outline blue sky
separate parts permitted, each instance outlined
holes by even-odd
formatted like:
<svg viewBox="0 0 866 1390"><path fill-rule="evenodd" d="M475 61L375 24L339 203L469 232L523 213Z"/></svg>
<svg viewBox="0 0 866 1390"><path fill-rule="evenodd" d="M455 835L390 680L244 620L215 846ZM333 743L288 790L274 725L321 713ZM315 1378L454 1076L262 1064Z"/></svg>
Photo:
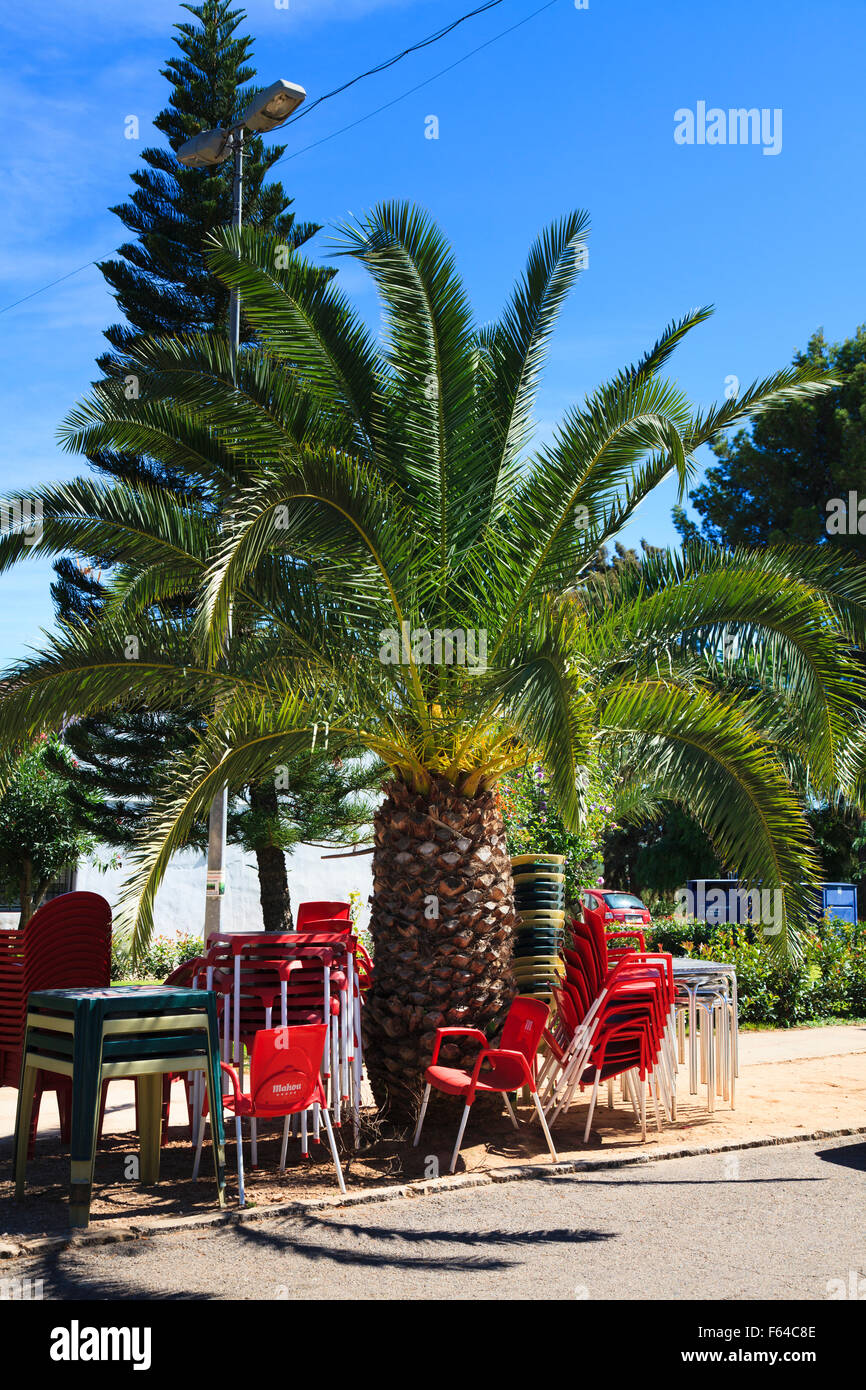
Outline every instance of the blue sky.
<svg viewBox="0 0 866 1390"><path fill-rule="evenodd" d="M673 369L694 400L704 404L723 395L727 376L747 381L784 365L819 325L831 339L849 335L863 318L864 126L862 91L866 38L862 0L734 0L711 6L688 0L590 0L587 10L563 0L384 113L308 151L303 148L387 102L537 9L543 0L507 0L438 44L322 106L294 130L279 174L302 216L328 224L389 197L408 197L429 207L452 239L480 319L496 315L539 227L572 206L588 207L593 223L590 263L561 322L538 406L539 430L547 430L565 407L652 342L669 318L708 301L718 310L674 358ZM0 22L4 100L3 215L0 219L0 308L114 248L123 230L107 208L126 199L139 150L158 139L149 122L165 103L168 88L158 71L172 51L171 26L187 15L174 0L119 6L115 0L74 0L66 6L4 6ZM77 473L82 462L59 453L56 426L93 379L104 328L118 316L97 270L90 268L0 316L0 485L4 492ZM280 76L303 83L311 99L473 8L473 0L290 0L286 10L267 0L246 4L261 84ZM708 106L782 109L782 152L768 157L759 146L676 144L674 112ZM21 656L51 621L48 563L34 562L0 578L0 667ZM644 508L624 539L676 543L669 516L673 492L665 489ZM345 286L374 322L376 305L362 273L351 268ZM124 120L139 116L140 141L125 139ZM439 139L425 139L425 120L438 117Z"/></svg>

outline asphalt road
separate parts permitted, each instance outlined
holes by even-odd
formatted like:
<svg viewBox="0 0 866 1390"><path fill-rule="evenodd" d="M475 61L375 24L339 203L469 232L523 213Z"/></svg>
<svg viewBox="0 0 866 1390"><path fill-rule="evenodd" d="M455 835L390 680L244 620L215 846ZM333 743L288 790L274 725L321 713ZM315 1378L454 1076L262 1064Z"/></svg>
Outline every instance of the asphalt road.
<svg viewBox="0 0 866 1390"><path fill-rule="evenodd" d="M629 1169L498 1185L449 1194L159 1237L124 1244L67 1250L40 1262L16 1262L15 1273L43 1279L45 1299L535 1299L827 1299L844 1287L866 1298L866 1144L855 1138L767 1147L728 1154L669 1160Z"/></svg>

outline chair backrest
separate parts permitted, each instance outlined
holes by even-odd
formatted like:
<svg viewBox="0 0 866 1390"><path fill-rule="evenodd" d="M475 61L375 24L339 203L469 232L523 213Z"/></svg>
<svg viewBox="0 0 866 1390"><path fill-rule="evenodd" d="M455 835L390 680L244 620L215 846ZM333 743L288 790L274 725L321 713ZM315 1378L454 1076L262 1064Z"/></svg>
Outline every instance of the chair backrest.
<svg viewBox="0 0 866 1390"><path fill-rule="evenodd" d="M551 990L552 995L560 1022L569 1035L574 1035L581 1021L574 1001L567 989L554 985Z"/></svg>
<svg viewBox="0 0 866 1390"><path fill-rule="evenodd" d="M61 895L40 907L22 930L0 932L0 1083L17 1086L24 1035L27 996L35 990L89 986L102 987L110 985L111 945L111 907L100 895L83 892Z"/></svg>
<svg viewBox="0 0 866 1390"><path fill-rule="evenodd" d="M588 940L573 934L572 939L573 950L563 949L564 958L576 968L582 970L590 997L595 998L602 986L605 978L599 972L597 957Z"/></svg>
<svg viewBox="0 0 866 1390"><path fill-rule="evenodd" d="M582 971L577 971L567 964L564 986L568 991L578 1011L581 1020L586 1016L594 1000L587 990L585 978Z"/></svg>
<svg viewBox="0 0 866 1390"><path fill-rule="evenodd" d="M574 919L569 924L570 934L574 940L583 940L589 944L594 956L597 969L598 979L602 981L606 978L608 966L607 961L607 951L604 932L600 923L594 917L592 920Z"/></svg>
<svg viewBox="0 0 866 1390"><path fill-rule="evenodd" d="M307 922L316 922L333 919L350 920L350 904L345 902L331 901L310 901L299 904L296 915L296 927L299 931Z"/></svg>
<svg viewBox="0 0 866 1390"><path fill-rule="evenodd" d="M72 988L82 986L108 986L110 981L111 935L111 907L100 895L87 892L74 892L58 896L40 907L24 928L27 991L48 988Z"/></svg>
<svg viewBox="0 0 866 1390"><path fill-rule="evenodd" d="M254 1112L260 1116L282 1116L306 1109L321 1096L320 1072L328 1030L324 1023L311 1024L262 1030L255 1034L250 1065L250 1094Z"/></svg>
<svg viewBox="0 0 866 1390"><path fill-rule="evenodd" d="M327 918L317 919L307 918L299 928L297 933L300 938L336 936L347 938L351 934L352 924L347 918Z"/></svg>
<svg viewBox="0 0 866 1390"><path fill-rule="evenodd" d="M498 1046L504 1050L522 1052L533 1068L543 1031L549 1016L549 1005L542 1000L528 996L520 995L512 1002Z"/></svg>

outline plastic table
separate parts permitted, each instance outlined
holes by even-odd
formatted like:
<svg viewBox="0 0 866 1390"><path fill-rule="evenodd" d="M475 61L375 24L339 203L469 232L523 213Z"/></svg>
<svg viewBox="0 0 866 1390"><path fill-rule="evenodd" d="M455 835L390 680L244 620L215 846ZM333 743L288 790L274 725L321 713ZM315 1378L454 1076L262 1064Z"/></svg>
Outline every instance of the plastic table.
<svg viewBox="0 0 866 1390"><path fill-rule="evenodd" d="M731 1080L733 1105L733 1079L739 1075L738 1058L738 1000L736 970L734 964L687 957L672 957L672 968L674 983L681 985L688 995L689 1003L689 1072L691 1093L695 1094L697 1090L697 1054L696 1009L697 994L701 986L711 979L725 979L730 982L732 1014L731 1021Z"/></svg>
<svg viewBox="0 0 866 1390"><path fill-rule="evenodd" d="M38 1070L68 1075L72 1081L70 1226L85 1227L89 1222L100 1099L103 1082L116 1077L135 1077L137 1097L141 1182L153 1184L159 1177L162 1079L167 1072L203 1072L206 1081L213 1128L213 1152L220 1207L225 1205L225 1162L216 1002L213 992L172 987L124 986L40 991L29 995L16 1120L14 1162L17 1201L24 1196L30 1114Z"/></svg>

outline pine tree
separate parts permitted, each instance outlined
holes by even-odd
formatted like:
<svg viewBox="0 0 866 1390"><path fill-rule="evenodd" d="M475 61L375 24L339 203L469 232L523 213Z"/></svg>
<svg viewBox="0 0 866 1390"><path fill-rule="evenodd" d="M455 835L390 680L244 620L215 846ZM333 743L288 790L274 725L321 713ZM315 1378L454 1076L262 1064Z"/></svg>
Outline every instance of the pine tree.
<svg viewBox="0 0 866 1390"><path fill-rule="evenodd" d="M106 375L124 373L126 349L137 334L172 335L226 325L229 293L205 268L201 249L207 235L232 220L232 159L204 171L180 166L173 153L193 135L210 128L226 128L240 115L255 89L251 38L236 35L245 12L231 9L228 0L206 0L201 6L183 5L199 23L178 24L175 40L181 55L170 58L162 72L173 88L168 104L152 123L166 136L168 145L143 150L142 165L131 177L136 187L130 199L112 210L136 239L121 246L117 257L99 265L127 321L113 326L104 333L113 349L98 360ZM289 246L302 246L319 228L313 224L296 222L288 197L280 182L264 183L269 170L282 156L286 148L247 131L244 150L244 223L274 230ZM127 471L118 456L107 471Z"/></svg>
<svg viewBox="0 0 866 1390"><path fill-rule="evenodd" d="M104 332L110 347L97 361L103 376L124 378L129 371L128 352L139 335L169 336L228 327L228 291L206 271L202 250L207 235L232 219L232 160L206 170L187 169L174 157L179 145L203 129L228 127L241 113L256 88L251 39L237 32L246 15L226 0L205 0L200 6L184 5L195 21L175 25L177 50L161 71L172 87L168 103L153 122L168 143L145 149L132 178L135 188L129 200L111 209L134 237L99 266L124 317ZM105 844L128 848L159 782L170 774L170 760L189 747L201 722L194 710L166 712L132 709L70 723L63 735L78 764L75 770L58 760L55 771L70 780L70 795L87 829ZM265 925L273 929L290 928L292 920L284 853L287 841L305 836L293 812L270 786L249 789L247 802L234 807L228 825L232 840L257 853ZM297 222L282 184L264 180L286 148L248 132L244 156L244 222L273 230L286 245L299 247L319 229L314 224ZM56 562L52 592L60 621L92 624L104 601L103 577L113 558L104 554L85 564L66 556ZM89 463L103 475L142 479L191 492L191 481L147 457L106 449L89 455ZM331 802L335 843L351 838L358 819L357 809L337 796ZM196 825L188 843L202 847L206 842L206 825ZM242 340L252 337L242 319ZM320 822L314 818L309 827L316 833ZM314 783L328 777L324 769Z"/></svg>
<svg viewBox="0 0 866 1390"><path fill-rule="evenodd" d="M805 351L794 354L794 367L810 365L825 369L839 384L817 399L803 402L793 401L756 418L747 430L742 428L710 445L718 462L708 468L703 482L690 493L689 503L701 520L697 524L680 508L674 508L674 521L684 542L704 541L724 546L808 543L827 545L866 557L866 325L860 325L852 338L828 344L821 332L814 333Z"/></svg>

